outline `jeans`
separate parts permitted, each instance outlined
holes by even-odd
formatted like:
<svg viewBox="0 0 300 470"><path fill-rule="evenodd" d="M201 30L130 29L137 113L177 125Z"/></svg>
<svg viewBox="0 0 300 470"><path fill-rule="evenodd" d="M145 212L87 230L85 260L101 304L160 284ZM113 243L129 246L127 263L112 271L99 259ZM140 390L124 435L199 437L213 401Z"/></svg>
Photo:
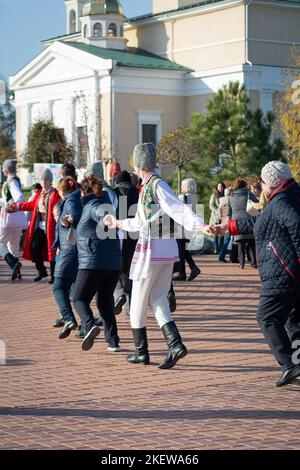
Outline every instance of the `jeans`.
<svg viewBox="0 0 300 470"><path fill-rule="evenodd" d="M260 298L260 303L257 315L257 320L273 354L280 365L285 369L287 369L293 366L292 357L293 352L292 345L293 340L300 339L300 294L292 296L279 298L267 297L264 296Z"/></svg>
<svg viewBox="0 0 300 470"><path fill-rule="evenodd" d="M72 285L74 282L73 280L62 278L58 278L56 277L54 281L53 288L53 293L60 312L63 318L64 322L75 321L75 319L70 300L70 294Z"/></svg>
<svg viewBox="0 0 300 470"><path fill-rule="evenodd" d="M96 325L90 305L90 303L96 294L96 304L101 316L104 325L105 337L107 343L112 347L117 347L119 343L116 320L114 313L114 299L113 295L119 276L119 271L97 270L83 270L79 269L73 291L73 300L76 310L80 317L83 330L89 332L92 327Z"/></svg>
<svg viewBox="0 0 300 470"><path fill-rule="evenodd" d="M229 234L227 234L221 251L220 253L219 260L225 260L225 259L231 239L231 235Z"/></svg>

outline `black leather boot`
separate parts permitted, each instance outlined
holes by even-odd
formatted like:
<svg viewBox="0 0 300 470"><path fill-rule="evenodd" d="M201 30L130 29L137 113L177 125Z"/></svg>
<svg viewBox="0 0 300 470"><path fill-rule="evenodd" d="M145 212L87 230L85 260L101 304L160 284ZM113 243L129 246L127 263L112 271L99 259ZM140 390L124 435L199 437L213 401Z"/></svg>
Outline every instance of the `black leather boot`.
<svg viewBox="0 0 300 470"><path fill-rule="evenodd" d="M177 362L188 354L187 350L183 343L180 335L174 321L171 321L163 326L162 329L165 338L170 351L168 355L165 359L159 366L160 369L169 369L175 366Z"/></svg>
<svg viewBox="0 0 300 470"><path fill-rule="evenodd" d="M38 282L42 280L42 279L47 277L48 276L46 268L44 268L38 271L38 275L33 279L33 282Z"/></svg>
<svg viewBox="0 0 300 470"><path fill-rule="evenodd" d="M8 253L4 258L4 259L8 265L9 265L12 270L11 280L14 281L17 279L20 273L21 264L18 259L19 258L15 258L11 253Z"/></svg>
<svg viewBox="0 0 300 470"><path fill-rule="evenodd" d="M128 362L138 364L144 365L148 365L150 361L150 359L148 349L147 336L146 331L146 327L138 329L132 329L132 332L136 349L136 350L134 354L127 357Z"/></svg>

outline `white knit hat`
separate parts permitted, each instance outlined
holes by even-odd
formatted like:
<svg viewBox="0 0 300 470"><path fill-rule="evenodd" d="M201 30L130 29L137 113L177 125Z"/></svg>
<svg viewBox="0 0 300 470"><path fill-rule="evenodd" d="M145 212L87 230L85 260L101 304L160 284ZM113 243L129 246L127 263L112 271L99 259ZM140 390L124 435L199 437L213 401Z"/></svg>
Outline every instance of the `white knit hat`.
<svg viewBox="0 0 300 470"><path fill-rule="evenodd" d="M270 186L270 187L275 188L283 181L291 179L292 177L291 171L288 165L280 161L272 161L263 167L261 173L261 177L262 181Z"/></svg>

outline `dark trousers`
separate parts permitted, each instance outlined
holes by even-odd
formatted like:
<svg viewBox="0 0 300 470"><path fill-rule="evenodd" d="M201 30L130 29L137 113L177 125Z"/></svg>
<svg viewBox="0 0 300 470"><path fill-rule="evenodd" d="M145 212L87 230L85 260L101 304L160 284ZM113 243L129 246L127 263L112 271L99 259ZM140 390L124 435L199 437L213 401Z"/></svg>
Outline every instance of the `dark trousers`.
<svg viewBox="0 0 300 470"><path fill-rule="evenodd" d="M280 365L285 369L289 368L293 365L292 358L293 350L292 345L293 341L300 339L300 294L292 296L279 298L261 296L259 307L257 314L257 320L273 354Z"/></svg>
<svg viewBox="0 0 300 470"><path fill-rule="evenodd" d="M38 228L35 232L33 238L31 245L31 252L37 271L41 271L45 269L44 262L43 252L47 244L47 240L46 236L45 231Z"/></svg>
<svg viewBox="0 0 300 470"><path fill-rule="evenodd" d="M238 245L238 254L240 266L244 267L245 265L246 251L246 247L248 246L251 263L252 266L256 266L257 263L256 258L256 253L255 240L253 239L243 239L237 241Z"/></svg>
<svg viewBox="0 0 300 470"><path fill-rule="evenodd" d="M71 290L74 280L59 278L56 277L54 281L53 287L53 291L55 299L62 317L65 322L74 321L75 319L71 304L70 297Z"/></svg>
<svg viewBox="0 0 300 470"><path fill-rule="evenodd" d="M179 254L180 261L175 263L173 272L178 272L181 274L186 275L185 263L187 262L191 270L196 267L196 265L194 261L190 252L186 249L186 245L187 241L186 239L177 239Z"/></svg>
<svg viewBox="0 0 300 470"><path fill-rule="evenodd" d="M114 299L113 295L119 276L119 271L93 270L79 270L77 276L73 292L73 302L77 312L81 319L81 323L84 331L88 332L95 324L93 313L91 309L90 304L95 295L97 307L103 320L106 342L112 347L117 347L119 343L116 320L114 313Z"/></svg>

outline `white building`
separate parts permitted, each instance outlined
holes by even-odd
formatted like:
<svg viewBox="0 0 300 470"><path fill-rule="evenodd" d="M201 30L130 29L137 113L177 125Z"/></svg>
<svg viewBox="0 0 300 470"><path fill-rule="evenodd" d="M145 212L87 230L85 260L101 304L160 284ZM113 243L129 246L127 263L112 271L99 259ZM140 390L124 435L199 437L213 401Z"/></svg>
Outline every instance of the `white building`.
<svg viewBox="0 0 300 470"><path fill-rule="evenodd" d="M119 0L66 0L67 20L67 35L43 41L46 49L10 79L10 88L15 94L14 103L17 114L17 151L20 156L26 147L28 130L35 120L41 117L52 119L57 126L65 130L66 136L76 146L78 164L109 158L120 160L122 168L130 168L129 160L135 143L145 141L158 142L163 134L179 125L188 123L192 112L204 110L207 99L224 84L236 79L247 86L253 109L259 106L265 111L272 110L277 93L282 92L282 72L287 65L291 46L300 44L300 1L270 0L153 0L153 13L135 18L127 19Z"/></svg>

